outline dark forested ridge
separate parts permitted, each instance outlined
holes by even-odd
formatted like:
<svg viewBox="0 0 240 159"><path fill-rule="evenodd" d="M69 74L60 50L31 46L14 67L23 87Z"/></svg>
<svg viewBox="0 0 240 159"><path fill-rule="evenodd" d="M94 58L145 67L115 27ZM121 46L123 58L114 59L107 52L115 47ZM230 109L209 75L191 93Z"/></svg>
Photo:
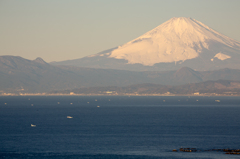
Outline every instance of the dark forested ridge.
<svg viewBox="0 0 240 159"><path fill-rule="evenodd" d="M58 91L53 91L49 93L54 94L70 94L75 95L73 94L104 95L240 95L240 81L219 80L217 81L208 81L197 83L188 84L176 86L165 85L151 84L142 84L132 85L124 87L109 86L107 87L96 87L82 88L70 90Z"/></svg>

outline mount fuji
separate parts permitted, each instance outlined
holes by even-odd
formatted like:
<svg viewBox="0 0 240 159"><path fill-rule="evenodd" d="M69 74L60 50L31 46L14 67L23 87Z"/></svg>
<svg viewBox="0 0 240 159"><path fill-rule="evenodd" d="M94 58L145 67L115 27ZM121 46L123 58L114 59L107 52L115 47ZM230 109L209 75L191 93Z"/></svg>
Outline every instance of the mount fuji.
<svg viewBox="0 0 240 159"><path fill-rule="evenodd" d="M51 63L55 65L71 65L84 67L127 70L138 71L152 71L175 70L184 67L189 67L198 71L213 70L224 68L233 68L237 69L240 68L240 42L230 38L212 29L206 25L192 18L177 17L171 19L139 37L123 45L89 56L83 58Z"/></svg>

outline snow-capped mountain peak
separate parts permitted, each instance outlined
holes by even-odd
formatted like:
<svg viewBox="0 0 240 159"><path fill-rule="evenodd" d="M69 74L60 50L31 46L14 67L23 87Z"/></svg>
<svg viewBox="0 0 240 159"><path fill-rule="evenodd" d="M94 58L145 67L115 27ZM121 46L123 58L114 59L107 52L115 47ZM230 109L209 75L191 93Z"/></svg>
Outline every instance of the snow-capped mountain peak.
<svg viewBox="0 0 240 159"><path fill-rule="evenodd" d="M112 51L108 57L118 59L123 59L127 60L129 64L133 64L138 63L142 64L146 66L151 66L157 63L169 63L173 62L182 61L195 58L199 56L203 49L209 49L211 42L217 42L232 48L239 49L240 51L240 43L210 28L204 24L194 19L190 18L181 17L177 18L175 17L160 25L152 30L133 40L123 45Z"/></svg>
<svg viewBox="0 0 240 159"><path fill-rule="evenodd" d="M56 63L59 65L71 65L84 67L125 70L138 71L159 71L176 70L182 67L190 67L191 69L200 71L213 70L227 68L240 69L240 42L230 38L212 29L206 25L192 18L179 17L179 18L176 17L169 20L139 37L123 45L103 51L93 55L74 60L70 60Z"/></svg>

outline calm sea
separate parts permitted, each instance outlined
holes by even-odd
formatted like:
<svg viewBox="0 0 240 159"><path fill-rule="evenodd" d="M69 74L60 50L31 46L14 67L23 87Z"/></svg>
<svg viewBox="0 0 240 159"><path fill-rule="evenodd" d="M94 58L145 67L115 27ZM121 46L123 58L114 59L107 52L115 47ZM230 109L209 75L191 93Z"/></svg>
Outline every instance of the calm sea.
<svg viewBox="0 0 240 159"><path fill-rule="evenodd" d="M19 158L38 159L42 158L51 159L73 159L77 158L90 159L163 159L175 159L192 158L196 159L205 158L221 159L230 158L240 158L240 155L228 155L223 152L207 151L213 149L240 149L240 97L190 97L186 96L180 97L169 96L165 97L137 97L91 96L26 96L22 97L0 97L0 158ZM196 148L198 152L174 152L171 150L182 148Z"/></svg>

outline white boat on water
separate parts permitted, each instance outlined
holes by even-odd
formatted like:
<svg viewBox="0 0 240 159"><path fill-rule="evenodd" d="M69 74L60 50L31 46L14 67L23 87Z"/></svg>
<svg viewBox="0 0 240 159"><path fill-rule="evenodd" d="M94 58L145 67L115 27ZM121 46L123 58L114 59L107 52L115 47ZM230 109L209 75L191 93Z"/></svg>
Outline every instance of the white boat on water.
<svg viewBox="0 0 240 159"><path fill-rule="evenodd" d="M31 124L31 127L36 127L36 125Z"/></svg>
<svg viewBox="0 0 240 159"><path fill-rule="evenodd" d="M74 117L68 116L66 117L68 118L72 118Z"/></svg>

